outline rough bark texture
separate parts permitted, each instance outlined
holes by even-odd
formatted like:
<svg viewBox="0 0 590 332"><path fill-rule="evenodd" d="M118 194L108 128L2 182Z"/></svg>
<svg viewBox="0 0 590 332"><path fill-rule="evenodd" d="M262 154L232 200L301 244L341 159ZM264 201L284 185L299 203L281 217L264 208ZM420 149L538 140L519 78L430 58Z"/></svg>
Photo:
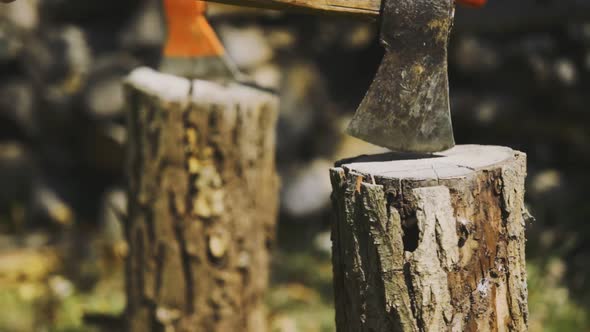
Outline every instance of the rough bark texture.
<svg viewBox="0 0 590 332"><path fill-rule="evenodd" d="M331 171L333 190L332 199L336 216L332 232L337 331L525 331L527 327L527 286L525 259L525 233L526 209L524 205L524 181L526 174L526 155L507 148L476 146L459 146L437 156L424 157L392 154L365 157L343 162Z"/></svg>
<svg viewBox="0 0 590 332"><path fill-rule="evenodd" d="M145 69L138 69L128 78L129 130L129 218L126 231L131 250L127 266L128 319L130 331L266 331L263 298L268 278L269 248L273 240L277 205L278 180L275 170L275 125L277 114L277 101L274 96L251 88L237 85L223 86L203 81L191 81Z"/></svg>

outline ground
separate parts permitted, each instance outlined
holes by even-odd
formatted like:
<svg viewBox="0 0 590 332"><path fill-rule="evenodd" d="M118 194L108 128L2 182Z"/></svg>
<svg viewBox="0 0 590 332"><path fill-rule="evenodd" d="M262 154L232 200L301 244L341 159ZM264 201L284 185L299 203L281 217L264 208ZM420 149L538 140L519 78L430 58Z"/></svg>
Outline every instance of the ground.
<svg viewBox="0 0 590 332"><path fill-rule="evenodd" d="M15 261L24 262L22 257L28 257L30 264L38 267L32 271L17 271L12 276L8 274L9 264L16 260L5 253L0 256L0 331L22 332L37 331L71 332L80 331L111 331L121 323L117 318L124 310L125 303L123 269L123 261L111 255L98 255L93 262L86 262L76 269L57 267L60 263L51 259L52 255L45 251L41 255L43 262L35 260L34 254L24 253ZM273 332L325 332L334 331L334 311L332 303L332 270L329 252L329 237L327 233L303 234L299 237L287 236L297 229L296 225L288 230L282 229L278 243L284 244L275 251L273 262L271 284L267 299L269 322ZM541 263L535 260L529 262L530 332L546 332L590 331L590 321L586 316L586 310L571 300L563 281L566 265L556 257ZM100 322L99 326L83 321L86 314L87 320ZM43 269L44 263L57 265ZM95 241L94 245L100 246L100 241ZM77 270L70 274L68 270Z"/></svg>

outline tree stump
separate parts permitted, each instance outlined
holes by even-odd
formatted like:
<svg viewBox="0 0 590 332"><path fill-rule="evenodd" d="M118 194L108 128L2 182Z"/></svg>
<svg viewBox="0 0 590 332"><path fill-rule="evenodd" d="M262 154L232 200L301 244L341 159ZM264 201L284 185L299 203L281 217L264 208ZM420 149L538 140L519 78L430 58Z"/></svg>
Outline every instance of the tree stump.
<svg viewBox="0 0 590 332"><path fill-rule="evenodd" d="M198 80L193 81L143 68L132 72L127 83L129 146L128 174L129 182L129 219L125 230L130 249L127 267L128 322L130 331L265 331L266 321L263 298L268 281L269 249L274 237L277 210L278 182L275 167L275 126L278 108L277 98L271 94L237 84L222 85Z"/></svg>
<svg viewBox="0 0 590 332"><path fill-rule="evenodd" d="M488 146L459 146L446 152L429 156L390 154L367 156L340 162L331 172L333 208L336 214L332 235L337 331L383 331L525 331L527 327L527 286L525 256L525 223L528 215L524 204L524 182L526 174L526 155L508 148Z"/></svg>

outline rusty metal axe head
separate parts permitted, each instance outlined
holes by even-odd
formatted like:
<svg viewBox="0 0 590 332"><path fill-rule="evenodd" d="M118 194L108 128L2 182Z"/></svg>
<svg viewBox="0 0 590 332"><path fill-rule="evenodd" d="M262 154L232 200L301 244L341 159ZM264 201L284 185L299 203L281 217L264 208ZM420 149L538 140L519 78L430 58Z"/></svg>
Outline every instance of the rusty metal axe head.
<svg viewBox="0 0 590 332"><path fill-rule="evenodd" d="M365 141L397 151L427 153L440 151L453 147L454 143L449 101L449 88L447 68L447 48L454 17L455 0L263 0L207 0L218 2L279 9L297 8L310 11L356 15L380 16L381 26L381 41L386 51L377 75L360 105L348 128L348 133ZM474 7L482 6L487 0L456 0L457 3Z"/></svg>
<svg viewBox="0 0 590 332"><path fill-rule="evenodd" d="M381 41L386 50L384 58L374 80L359 107L348 128L348 133L365 141L397 151L412 152L433 152L445 150L454 146L454 142L449 101L449 89L447 69L447 48L454 15L454 0L384 0L382 4L381 27Z"/></svg>

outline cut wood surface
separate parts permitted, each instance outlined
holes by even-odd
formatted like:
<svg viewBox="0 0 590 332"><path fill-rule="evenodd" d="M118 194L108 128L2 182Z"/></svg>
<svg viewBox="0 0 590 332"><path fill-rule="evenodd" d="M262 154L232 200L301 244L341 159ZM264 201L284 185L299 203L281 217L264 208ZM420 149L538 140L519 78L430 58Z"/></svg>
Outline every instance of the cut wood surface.
<svg viewBox="0 0 590 332"><path fill-rule="evenodd" d="M337 330L354 332L427 331L526 331L528 315L525 252L525 226L524 183L526 172L526 155L508 148L488 146L458 146L448 151L432 156L389 154L361 157L341 162L331 173L333 188L332 200L336 217L333 226L333 253Z"/></svg>
<svg viewBox="0 0 590 332"><path fill-rule="evenodd" d="M233 5L254 7L266 9L272 9L281 10L288 9L331 14L343 14L370 17L375 18L379 15L381 7L381 0L205 0L207 1Z"/></svg>
<svg viewBox="0 0 590 332"><path fill-rule="evenodd" d="M200 80L193 81L147 69L137 69L128 78L129 132L129 219L125 228L130 250L127 268L127 286L129 331L227 331L262 332L266 330L264 295L268 281L269 250L273 240L277 209L278 179L275 169L275 126L278 110L277 98L271 94L237 84L222 85Z"/></svg>

